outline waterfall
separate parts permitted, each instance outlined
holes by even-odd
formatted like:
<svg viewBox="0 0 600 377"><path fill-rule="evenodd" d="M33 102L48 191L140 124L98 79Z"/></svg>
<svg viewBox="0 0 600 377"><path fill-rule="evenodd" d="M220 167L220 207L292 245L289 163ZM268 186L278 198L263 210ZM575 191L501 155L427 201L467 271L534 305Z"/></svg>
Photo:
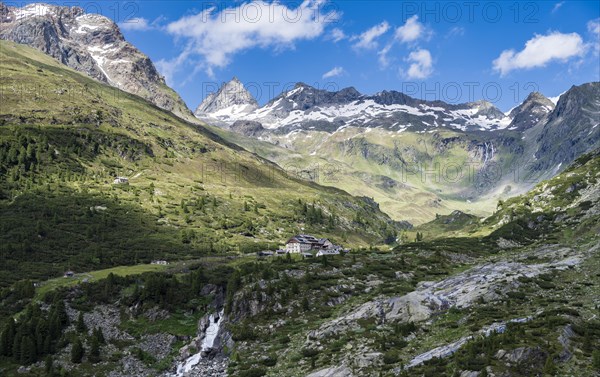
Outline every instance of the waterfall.
<svg viewBox="0 0 600 377"><path fill-rule="evenodd" d="M495 152L494 146L492 142L489 143L485 142L483 146L480 146L480 150L482 151L483 165L482 169L483 168L487 165L487 162L493 159Z"/></svg>
<svg viewBox="0 0 600 377"><path fill-rule="evenodd" d="M216 339L220 331L220 329L224 316L224 311L222 310L217 314L211 314L209 317L209 324L205 332L205 335L202 341L199 351L185 360L184 362L179 364L177 368L177 371L174 377L183 377L188 373L199 363L202 358L202 353L210 351L213 347Z"/></svg>

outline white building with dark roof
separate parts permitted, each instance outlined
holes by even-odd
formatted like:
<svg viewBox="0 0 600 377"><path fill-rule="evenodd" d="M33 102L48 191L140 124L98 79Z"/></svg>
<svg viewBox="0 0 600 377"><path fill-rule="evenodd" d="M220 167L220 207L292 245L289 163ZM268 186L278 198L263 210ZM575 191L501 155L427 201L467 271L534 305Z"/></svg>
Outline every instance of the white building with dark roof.
<svg viewBox="0 0 600 377"><path fill-rule="evenodd" d="M310 251L315 250L319 251L324 250L329 254L327 255L339 254L341 247L332 243L332 242L325 238L318 239L313 236L304 234L300 234L291 238L287 241L285 249L287 253L304 253Z"/></svg>
<svg viewBox="0 0 600 377"><path fill-rule="evenodd" d="M286 244L286 251L289 253L301 253L317 248L314 246L318 245L319 241L318 239L314 237L309 235L305 235L301 234L293 237L288 240Z"/></svg>

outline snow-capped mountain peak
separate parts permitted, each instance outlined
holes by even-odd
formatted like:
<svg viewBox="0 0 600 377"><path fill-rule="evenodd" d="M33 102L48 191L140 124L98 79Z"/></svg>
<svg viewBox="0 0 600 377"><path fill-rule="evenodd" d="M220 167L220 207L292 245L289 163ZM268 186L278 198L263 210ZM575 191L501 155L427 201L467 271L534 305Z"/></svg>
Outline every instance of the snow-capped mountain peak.
<svg viewBox="0 0 600 377"><path fill-rule="evenodd" d="M381 128L397 131L408 129L422 130L440 127L447 127L462 130L474 129L492 130L506 128L511 119L504 114L489 102L483 101L454 105L439 101L428 101L417 99L396 91L383 91L371 96L365 96L352 87L342 89L338 91L330 91L319 89L303 83L297 83L293 89L282 93L263 106L250 111L246 108L235 107L230 101L222 101L226 104L217 103L221 92L225 92L228 85L224 85L216 95L207 97L197 110L197 116L210 121L211 119L223 121L229 126L239 120L259 122L264 128L286 132L302 129L324 130L331 132L346 126ZM248 102L240 101L243 105Z"/></svg>
<svg viewBox="0 0 600 377"><path fill-rule="evenodd" d="M215 93L209 93L195 111L196 116L202 118L207 116L231 123L250 113L258 108L258 103L237 77L233 77L229 82L223 84L219 90Z"/></svg>
<svg viewBox="0 0 600 377"><path fill-rule="evenodd" d="M193 119L192 114L178 94L166 85L163 77L159 74L151 60L126 40L115 23L105 16L85 13L82 8L35 3L21 7L7 6L0 2L0 38L33 47L51 56L64 64L93 78L144 98L163 108L187 119Z"/></svg>
<svg viewBox="0 0 600 377"><path fill-rule="evenodd" d="M509 116L512 120L509 129L514 129L525 130L532 127L554 110L555 104L549 99L540 93L538 92L531 92L528 96L521 104L510 111Z"/></svg>

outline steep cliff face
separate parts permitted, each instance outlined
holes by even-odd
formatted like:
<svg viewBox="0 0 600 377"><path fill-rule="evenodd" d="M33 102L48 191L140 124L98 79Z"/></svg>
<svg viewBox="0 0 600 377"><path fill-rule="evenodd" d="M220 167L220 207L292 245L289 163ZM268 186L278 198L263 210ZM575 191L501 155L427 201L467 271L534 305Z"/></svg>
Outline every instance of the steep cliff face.
<svg viewBox="0 0 600 377"><path fill-rule="evenodd" d="M539 135L537 139L537 149L535 153L536 167L541 170L553 167L564 167L581 155L597 148L600 141L600 83L593 82L578 86L574 86L561 96L555 108L547 115L547 121L537 125Z"/></svg>
<svg viewBox="0 0 600 377"><path fill-rule="evenodd" d="M244 116L252 112L258 108L258 104L252 95L235 76L232 80L226 83L215 93L210 93L197 108L194 113L198 118L211 117L225 121L230 121Z"/></svg>
<svg viewBox="0 0 600 377"><path fill-rule="evenodd" d="M168 110L189 121L194 119L192 114L178 94L168 87L150 59L126 40L115 23L106 17L95 14L87 14L79 7L58 6L36 3L19 8L0 4L0 38L33 47L51 56L69 67L130 93L138 95L150 101L159 107Z"/></svg>
<svg viewBox="0 0 600 377"><path fill-rule="evenodd" d="M544 119L544 117L554 110L555 106L553 102L539 92L532 92L525 100L523 103L511 110L509 116L512 120L509 126L510 129L526 130L532 127Z"/></svg>

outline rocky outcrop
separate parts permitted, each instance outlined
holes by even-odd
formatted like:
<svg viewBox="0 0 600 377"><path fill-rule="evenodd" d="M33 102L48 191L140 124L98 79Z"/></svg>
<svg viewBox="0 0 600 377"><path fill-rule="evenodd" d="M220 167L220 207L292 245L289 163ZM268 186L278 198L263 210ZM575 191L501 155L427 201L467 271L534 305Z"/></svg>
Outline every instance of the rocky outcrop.
<svg viewBox="0 0 600 377"><path fill-rule="evenodd" d="M519 365L531 372L536 372L542 369L547 358L548 354L539 347L521 347L503 353L496 356L509 366L514 365Z"/></svg>
<svg viewBox="0 0 600 377"><path fill-rule="evenodd" d="M212 284L205 284L201 290L200 295L207 297L213 297L213 300L209 308L213 311L219 311L224 306L225 300L225 293L223 288L219 286Z"/></svg>
<svg viewBox="0 0 600 377"><path fill-rule="evenodd" d="M500 238L497 239L496 243L500 249L507 249L519 247L523 246L518 243L518 242L500 237Z"/></svg>
<svg viewBox="0 0 600 377"><path fill-rule="evenodd" d="M538 147L535 153L536 161L534 165L536 171L542 171L549 168L560 169L565 168L579 156L598 148L600 144L600 82L594 82L578 86L574 86L561 96L555 108L548 116L548 121L538 125L533 129L538 132L537 143Z"/></svg>
<svg viewBox="0 0 600 377"><path fill-rule="evenodd" d="M532 92L525 100L523 103L511 110L509 116L512 120L509 129L527 130L535 125L546 117L555 107L554 103L549 99L540 93L538 92Z"/></svg>
<svg viewBox="0 0 600 377"><path fill-rule="evenodd" d="M224 83L216 93L210 93L197 108L194 113L196 116L201 118L208 115L224 121L232 120L233 121L257 109L258 104L250 92L244 86L236 76L231 81Z"/></svg>
<svg viewBox="0 0 600 377"><path fill-rule="evenodd" d="M231 130L246 136L253 137L258 137L262 135L265 130L261 123L255 121L239 120L231 125Z"/></svg>
<svg viewBox="0 0 600 377"><path fill-rule="evenodd" d="M550 269L560 270L579 264L582 259L578 256L566 256L566 258L547 263L535 264L528 264L513 262L500 262L476 266L466 271L437 282L420 282L415 290L403 296L385 298L367 302L355 308L346 314L324 324L309 333L309 339L321 339L350 330L357 327L357 320L365 318L378 318L383 315L387 321L394 320L419 322L429 319L434 313L446 310L452 307L463 308L470 307L479 300L493 301L501 297L502 293L513 289L519 285L518 278L522 276L531 277L536 276ZM565 255L569 255L568 248L561 251L539 251L548 257L553 253Z"/></svg>
<svg viewBox="0 0 600 377"><path fill-rule="evenodd" d="M354 375L349 368L344 366L338 367L329 367L309 374L305 377L353 377Z"/></svg>
<svg viewBox="0 0 600 377"><path fill-rule="evenodd" d="M158 106L188 120L195 120L192 114L178 94L166 85L163 77L159 74L151 60L126 40L115 23L108 18L97 14L86 14L82 8L34 3L21 8L1 5L2 22L0 24L0 38L33 47L51 56L66 65L95 79L146 99Z"/></svg>
<svg viewBox="0 0 600 377"><path fill-rule="evenodd" d="M424 363L425 362L435 358L445 358L449 357L455 353L466 344L474 338L474 336L466 336L452 343L437 347L419 355L410 360L410 361L405 367L405 369L410 369ZM532 318L525 318L513 319L506 322L495 323L478 331L478 335L486 337L494 333L504 333L507 327L507 323L519 323L528 322Z"/></svg>
<svg viewBox="0 0 600 377"><path fill-rule="evenodd" d="M478 377L480 376L480 372L478 371L462 371L460 375L460 377Z"/></svg>
<svg viewBox="0 0 600 377"><path fill-rule="evenodd" d="M559 343L561 344L563 348L559 355L560 362L568 361L573 356L570 350L571 344L571 340L575 335L571 324L567 324L563 329L561 333L558 338Z"/></svg>

